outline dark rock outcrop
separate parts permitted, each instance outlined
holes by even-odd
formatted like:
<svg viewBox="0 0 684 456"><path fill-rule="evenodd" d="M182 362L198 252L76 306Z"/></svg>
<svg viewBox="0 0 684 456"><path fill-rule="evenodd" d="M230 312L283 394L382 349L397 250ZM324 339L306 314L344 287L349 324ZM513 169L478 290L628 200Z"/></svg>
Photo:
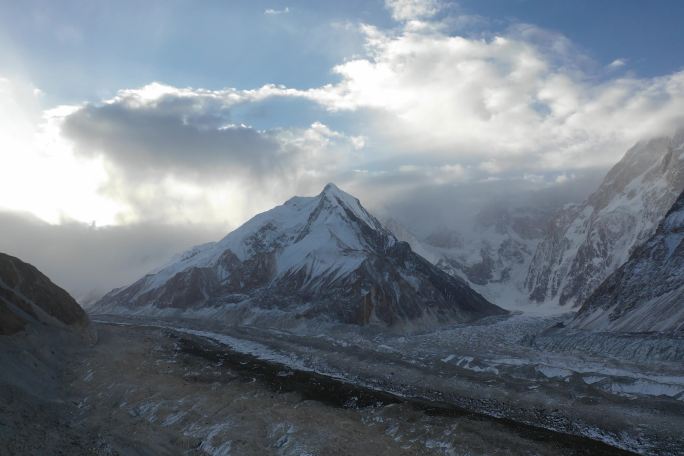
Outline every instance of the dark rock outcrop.
<svg viewBox="0 0 684 456"><path fill-rule="evenodd" d="M22 331L28 324L37 323L58 327L83 330L89 327L90 323L87 315L75 300L64 290L56 285L52 281L33 266L7 254L0 253L0 335L10 335Z"/></svg>

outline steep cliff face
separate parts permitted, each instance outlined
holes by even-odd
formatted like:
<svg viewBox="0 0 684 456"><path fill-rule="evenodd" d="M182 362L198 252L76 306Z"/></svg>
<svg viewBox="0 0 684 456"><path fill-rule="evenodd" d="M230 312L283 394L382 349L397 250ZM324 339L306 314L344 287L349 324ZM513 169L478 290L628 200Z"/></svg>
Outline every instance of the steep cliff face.
<svg viewBox="0 0 684 456"><path fill-rule="evenodd" d="M0 253L0 335L10 335L22 331L28 325L32 323L39 323L59 327L73 329L86 329L90 324L87 315L75 300L64 290L53 283L44 275L33 266L7 254Z"/></svg>
<svg viewBox="0 0 684 456"><path fill-rule="evenodd" d="M684 130L671 138L662 138L639 143L627 152L622 160L611 169L598 189L582 204L568 206L561 210L551 223L546 237L537 247L525 280L525 285L531 300L539 302L551 302L575 307L585 301L603 280L627 260L633 248L642 243L653 234L659 222L684 188Z"/></svg>
<svg viewBox="0 0 684 456"><path fill-rule="evenodd" d="M656 331L684 331L684 193L682 193L658 227L656 233L643 244L635 249L629 260L603 282L583 305L575 318L571 323L573 327L603 331L629 331L633 332Z"/></svg>
<svg viewBox="0 0 684 456"><path fill-rule="evenodd" d="M284 204L255 217L220 241L199 246L182 255L155 273L148 275L126 288L112 291L93 306L93 311L105 313L130 313L216 315L227 309L240 309L246 316L260 312L278 313L285 318L313 318L353 324L399 325L419 322L427 324L451 321L465 322L505 312L482 297L462 281L446 274L412 251L408 244L398 241L393 234L363 208L357 199L330 184L316 197L294 197Z"/></svg>

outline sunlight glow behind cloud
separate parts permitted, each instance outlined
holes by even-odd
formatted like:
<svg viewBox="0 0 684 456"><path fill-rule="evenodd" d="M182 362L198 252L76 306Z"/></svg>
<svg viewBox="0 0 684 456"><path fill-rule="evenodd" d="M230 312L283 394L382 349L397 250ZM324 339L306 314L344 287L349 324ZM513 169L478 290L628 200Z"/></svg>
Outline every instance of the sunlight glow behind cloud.
<svg viewBox="0 0 684 456"><path fill-rule="evenodd" d="M349 28L351 33L361 33L365 41L365 52L341 61L331 69L337 81L300 89L272 83L255 88L211 90L152 82L139 88L125 88L96 102L43 110L40 88L7 79L0 80L0 92L6 101L0 108L1 207L28 211L54 223L70 218L99 224L204 221L232 226L296 193L312 193L329 180L341 181L351 190L379 198L398 198L416 186L452 186L468 182L515 179L542 185L562 184L583 170L608 167L636 140L670 132L684 121L684 71L647 79L623 73L624 58L598 67L564 36L525 23L471 37L453 30L462 17L439 1L388 0L384 3L396 24L390 29L362 23ZM315 119L297 127L284 115L277 127L257 128L240 117L241 109L257 106L265 111L276 102L304 103ZM264 11L268 15L290 12L286 9ZM383 184L384 192L373 191Z"/></svg>
<svg viewBox="0 0 684 456"><path fill-rule="evenodd" d="M41 96L40 91L33 87L19 85L3 78L0 83L3 102L0 106L0 164L0 208L18 211L29 211L47 221L57 223L71 218L101 224L114 223L114 216L119 204L99 194L99 187L106 177L106 172L101 162L96 160L84 161L74 157L70 144L60 135L60 121L66 110L39 111L37 98Z"/></svg>

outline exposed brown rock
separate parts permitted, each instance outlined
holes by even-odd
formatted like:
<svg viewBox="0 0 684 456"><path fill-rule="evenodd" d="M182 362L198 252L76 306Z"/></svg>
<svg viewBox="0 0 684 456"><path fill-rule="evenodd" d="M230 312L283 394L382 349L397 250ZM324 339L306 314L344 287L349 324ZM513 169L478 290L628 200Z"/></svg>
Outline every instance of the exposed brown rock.
<svg viewBox="0 0 684 456"><path fill-rule="evenodd" d="M33 266L7 254L0 253L0 334L4 335L13 334L22 330L30 322L38 322L53 325L62 325L83 328L89 325L89 320L87 315L77 302L64 290L56 285L52 281Z"/></svg>

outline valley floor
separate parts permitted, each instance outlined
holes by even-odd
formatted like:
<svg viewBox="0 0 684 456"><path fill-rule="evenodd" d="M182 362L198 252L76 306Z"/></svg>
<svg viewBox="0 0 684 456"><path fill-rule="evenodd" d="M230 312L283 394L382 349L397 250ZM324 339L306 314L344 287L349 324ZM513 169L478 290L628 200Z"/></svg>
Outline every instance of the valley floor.
<svg viewBox="0 0 684 456"><path fill-rule="evenodd" d="M148 325L170 328L177 332L217 343L222 349L250 355L254 358L300 372L314 372L345 383L388 393L406 400L416 400L512 421L567 434L579 435L643 454L682 454L684 446L680 430L684 424L684 371L681 360L684 341L649 337L601 337L599 343L577 336L559 336L547 330L564 318L560 317L533 317L518 315L510 318L493 318L476 325L459 325L413 335L377 333L367 328L305 325L295 331L267 330L253 327L220 325L208 330L206 320L195 328L192 321L108 318L124 325ZM580 352L570 349L581 344L587 345ZM555 345L549 351L545 345Z"/></svg>
<svg viewBox="0 0 684 456"><path fill-rule="evenodd" d="M349 455L384 454L457 455L532 454L536 455L623 454L621 450L593 440L518 424L527 421L549 428L582 425L602 440L613 438L634 439L644 452L674 454L684 446L678 431L684 422L680 399L614 395L592 386L582 387L580 379L527 368L525 377L506 370L501 359L496 374L490 358L469 356L463 344L480 344L473 333L464 339L450 335L456 328L423 335L371 337L366 334L334 334L298 336L289 333L232 327L219 333L196 329L164 328L169 322L121 322L98 323L99 341L94 347L71 349L53 378L45 371L47 383L54 382L38 398L24 394L19 387L0 388L3 406L0 412L0 454L76 454ZM482 326L492 350L509 331L497 332ZM583 410L604 418L606 425L587 424ZM442 352L448 348L460 354Z"/></svg>

